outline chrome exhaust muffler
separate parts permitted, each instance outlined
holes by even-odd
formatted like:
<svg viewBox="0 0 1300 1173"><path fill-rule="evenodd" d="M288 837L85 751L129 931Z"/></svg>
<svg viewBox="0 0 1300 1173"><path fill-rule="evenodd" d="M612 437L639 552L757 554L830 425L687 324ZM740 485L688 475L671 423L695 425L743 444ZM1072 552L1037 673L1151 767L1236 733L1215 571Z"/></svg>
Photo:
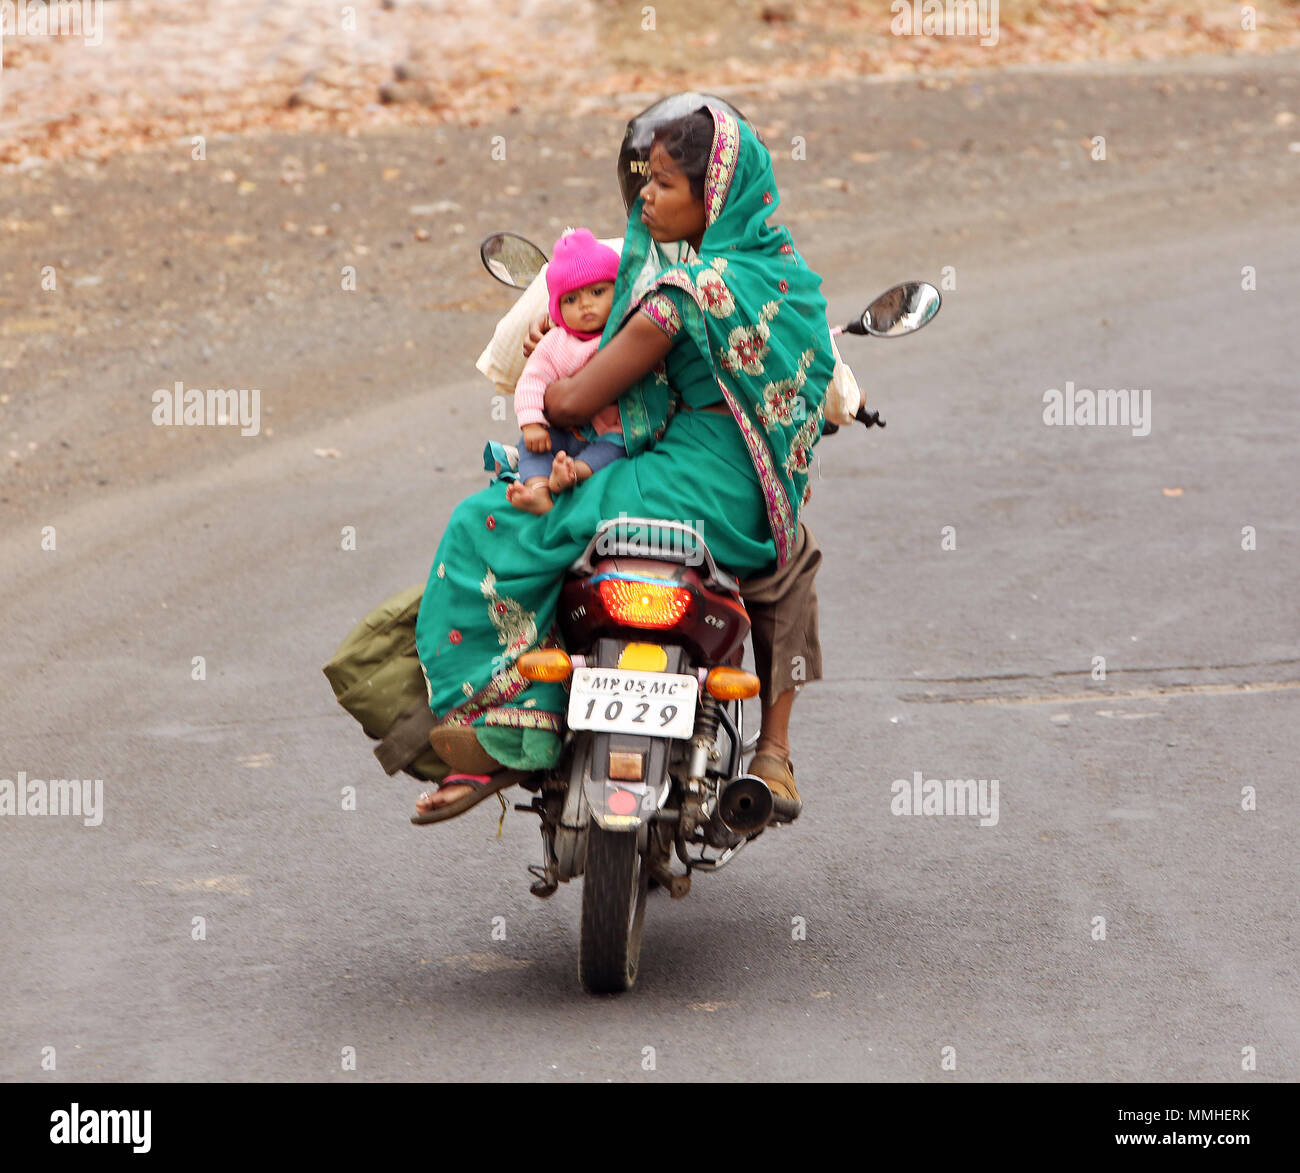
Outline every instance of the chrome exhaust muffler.
<svg viewBox="0 0 1300 1173"><path fill-rule="evenodd" d="M715 833L718 840L728 841L731 837L748 835L766 826L773 812L773 798L770 789L762 779L752 775L740 775L721 787L717 805L709 821L709 830Z"/></svg>

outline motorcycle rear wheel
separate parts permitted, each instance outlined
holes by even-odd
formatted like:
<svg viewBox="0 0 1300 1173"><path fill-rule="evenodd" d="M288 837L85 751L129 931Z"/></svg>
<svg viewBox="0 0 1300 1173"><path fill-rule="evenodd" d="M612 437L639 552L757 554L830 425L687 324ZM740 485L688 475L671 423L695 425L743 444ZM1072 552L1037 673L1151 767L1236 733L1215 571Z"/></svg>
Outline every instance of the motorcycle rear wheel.
<svg viewBox="0 0 1300 1173"><path fill-rule="evenodd" d="M638 970L649 874L638 848L636 832L605 831L593 820L587 829L585 866L583 876L579 971L582 986L590 993L622 993L633 987Z"/></svg>

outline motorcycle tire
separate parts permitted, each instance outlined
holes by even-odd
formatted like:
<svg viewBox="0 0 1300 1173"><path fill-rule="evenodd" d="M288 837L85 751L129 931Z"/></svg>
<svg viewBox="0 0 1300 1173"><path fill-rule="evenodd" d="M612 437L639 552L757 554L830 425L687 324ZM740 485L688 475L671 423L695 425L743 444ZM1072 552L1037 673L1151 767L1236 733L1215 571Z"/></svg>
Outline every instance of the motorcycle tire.
<svg viewBox="0 0 1300 1173"><path fill-rule="evenodd" d="M583 876L579 971L582 986L591 994L623 993L632 987L637 977L649 873L638 849L636 832L604 831L593 819L586 835L586 862Z"/></svg>

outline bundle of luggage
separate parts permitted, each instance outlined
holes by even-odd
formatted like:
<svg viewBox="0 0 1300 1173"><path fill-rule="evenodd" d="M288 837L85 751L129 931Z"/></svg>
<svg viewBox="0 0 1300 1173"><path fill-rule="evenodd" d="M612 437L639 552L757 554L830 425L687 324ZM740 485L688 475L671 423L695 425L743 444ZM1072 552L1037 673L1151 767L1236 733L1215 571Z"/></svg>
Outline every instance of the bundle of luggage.
<svg viewBox="0 0 1300 1173"><path fill-rule="evenodd" d="M341 706L359 721L364 731L379 742L373 751L388 775L401 770L421 780L441 781L450 770L433 752L428 735L436 722L430 709L427 686L416 650L415 626L423 591L423 585L401 591L372 612L349 634L323 669Z"/></svg>

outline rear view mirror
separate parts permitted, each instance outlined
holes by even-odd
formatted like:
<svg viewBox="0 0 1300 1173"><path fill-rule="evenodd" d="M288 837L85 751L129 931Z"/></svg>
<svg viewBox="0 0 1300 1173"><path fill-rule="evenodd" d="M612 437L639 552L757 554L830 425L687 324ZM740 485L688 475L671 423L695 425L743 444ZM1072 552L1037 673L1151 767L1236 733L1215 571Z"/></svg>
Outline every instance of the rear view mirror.
<svg viewBox="0 0 1300 1173"><path fill-rule="evenodd" d="M484 239L480 247L480 253L484 266L493 277L512 288L523 289L529 285L547 262L546 254L529 240L514 233L504 232L493 234Z"/></svg>
<svg viewBox="0 0 1300 1173"><path fill-rule="evenodd" d="M858 319L843 328L846 332L884 338L900 337L915 332L932 320L941 307L941 297L936 287L926 282L903 282L879 295L862 313Z"/></svg>

